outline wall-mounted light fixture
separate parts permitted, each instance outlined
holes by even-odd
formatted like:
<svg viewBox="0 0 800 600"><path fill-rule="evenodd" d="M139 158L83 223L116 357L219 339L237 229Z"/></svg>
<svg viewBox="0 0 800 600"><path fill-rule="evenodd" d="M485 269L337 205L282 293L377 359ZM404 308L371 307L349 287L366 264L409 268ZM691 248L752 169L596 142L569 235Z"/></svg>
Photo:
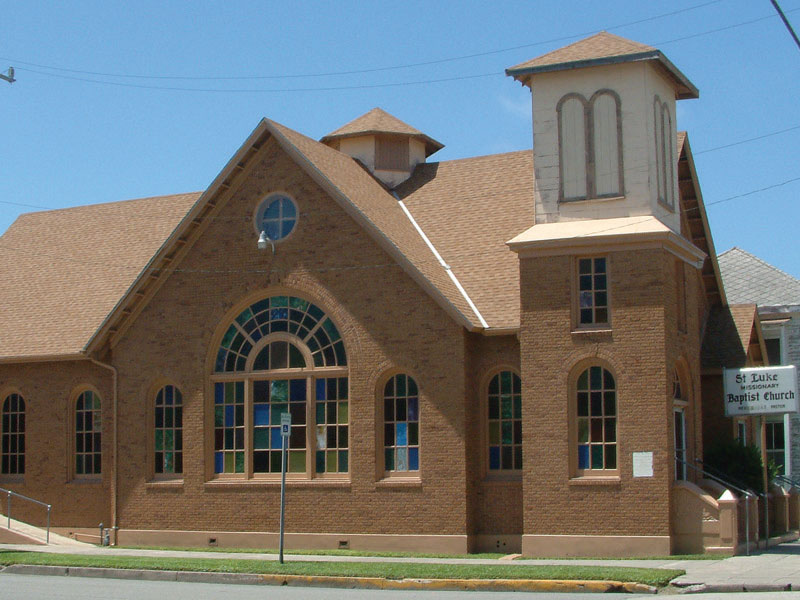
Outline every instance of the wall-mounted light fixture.
<svg viewBox="0 0 800 600"><path fill-rule="evenodd" d="M257 245L259 250L266 250L268 243L271 248L274 256L275 251L275 247L273 241L267 236L266 232L262 230L258 239Z"/></svg>

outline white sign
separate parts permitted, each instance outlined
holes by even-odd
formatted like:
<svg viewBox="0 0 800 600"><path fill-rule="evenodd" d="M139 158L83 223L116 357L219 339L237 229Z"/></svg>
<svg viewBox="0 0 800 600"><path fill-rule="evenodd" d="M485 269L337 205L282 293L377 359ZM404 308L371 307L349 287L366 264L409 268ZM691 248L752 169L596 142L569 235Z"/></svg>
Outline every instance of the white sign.
<svg viewBox="0 0 800 600"><path fill-rule="evenodd" d="M725 416L777 414L798 412L796 366L782 366L735 369L726 369L723 376L725 407Z"/></svg>
<svg viewBox="0 0 800 600"><path fill-rule="evenodd" d="M653 452L633 452L633 477L653 477Z"/></svg>
<svg viewBox="0 0 800 600"><path fill-rule="evenodd" d="M281 414L281 435L284 437L289 437L290 435L291 418L291 414L287 412Z"/></svg>

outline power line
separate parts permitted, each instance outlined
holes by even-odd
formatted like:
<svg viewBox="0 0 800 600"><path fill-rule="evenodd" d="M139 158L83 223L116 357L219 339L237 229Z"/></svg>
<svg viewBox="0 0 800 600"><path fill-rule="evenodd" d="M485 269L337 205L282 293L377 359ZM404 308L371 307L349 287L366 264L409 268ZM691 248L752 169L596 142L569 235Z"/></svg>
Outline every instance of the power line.
<svg viewBox="0 0 800 600"><path fill-rule="evenodd" d="M341 76L381 72L441 64L482 57L569 40L599 33L601 29L587 32L554 38L536 42L476 53L426 61L379 67L351 70L314 73L243 76L167 76L115 73L73 69L22 61L0 57L0 60L7 60L19 64L58 71L87 75L137 79L166 80L206 80L219 81L242 80L265 80ZM703 3L657 15L608 27L605 31L611 31L667 17L694 10L719 3L723 0L712 0Z"/></svg>
<svg viewBox="0 0 800 600"><path fill-rule="evenodd" d="M773 6L777 12L784 23L790 34L793 38L799 49L800 47L800 40L788 20L778 3L777 0L770 0Z"/></svg>
<svg viewBox="0 0 800 600"><path fill-rule="evenodd" d="M800 125L796 125L791 127L777 131L768 133L758 136L723 145L702 150L697 152L693 152L694 156L727 148L759 140L795 130L800 129Z"/></svg>

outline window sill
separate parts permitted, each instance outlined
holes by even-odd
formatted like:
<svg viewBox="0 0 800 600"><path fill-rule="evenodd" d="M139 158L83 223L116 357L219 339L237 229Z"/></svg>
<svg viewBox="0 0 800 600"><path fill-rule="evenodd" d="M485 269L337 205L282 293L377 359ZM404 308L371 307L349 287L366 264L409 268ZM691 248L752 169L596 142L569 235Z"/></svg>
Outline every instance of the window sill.
<svg viewBox="0 0 800 600"><path fill-rule="evenodd" d="M597 202L617 201L626 199L626 196L622 195L618 195L614 196L589 197L577 198L561 198L558 203L566 203Z"/></svg>
<svg viewBox="0 0 800 600"><path fill-rule="evenodd" d="M667 202L659 198L657 201L658 205L670 212L675 213L676 211L675 206L671 205Z"/></svg>
<svg viewBox="0 0 800 600"><path fill-rule="evenodd" d="M595 477L575 477L570 479L568 483L571 486L621 486L621 480L619 476L603 476L601 477L597 476Z"/></svg>
<svg viewBox="0 0 800 600"><path fill-rule="evenodd" d="M236 489L249 488L280 487L281 483L280 479L271 479L267 480L253 479L225 479L207 481L203 484L205 489ZM350 480L338 479L312 479L292 480L286 479L286 488L298 488L307 487L314 488L318 487L325 488L349 488L351 484Z"/></svg>
<svg viewBox="0 0 800 600"><path fill-rule="evenodd" d="M604 324L600 326L592 326L580 327L574 328L571 332L571 334L582 335L592 334L609 335L613 334L613 330L608 324Z"/></svg>
<svg viewBox="0 0 800 600"><path fill-rule="evenodd" d="M0 483L7 484L20 484L24 485L24 475L0 475Z"/></svg>
<svg viewBox="0 0 800 600"><path fill-rule="evenodd" d="M67 483L71 485L92 486L96 486L98 487L103 485L102 478L74 478Z"/></svg>
<svg viewBox="0 0 800 600"><path fill-rule="evenodd" d="M391 476L380 480L375 483L376 488L422 488L422 481L420 477L405 477Z"/></svg>

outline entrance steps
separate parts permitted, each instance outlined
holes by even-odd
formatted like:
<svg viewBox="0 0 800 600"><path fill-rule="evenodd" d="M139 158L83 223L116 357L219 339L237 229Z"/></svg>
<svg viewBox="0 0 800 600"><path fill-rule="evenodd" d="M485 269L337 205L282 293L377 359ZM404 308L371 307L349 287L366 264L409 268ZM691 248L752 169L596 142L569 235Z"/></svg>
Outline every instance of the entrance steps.
<svg viewBox="0 0 800 600"><path fill-rule="evenodd" d="M12 518L10 521L11 527L8 529L8 518L0 512L0 545L5 544L28 544L47 545L47 532L45 528L38 527ZM49 536L49 546L58 546L87 547L92 545L64 536L55 533L51 530Z"/></svg>

